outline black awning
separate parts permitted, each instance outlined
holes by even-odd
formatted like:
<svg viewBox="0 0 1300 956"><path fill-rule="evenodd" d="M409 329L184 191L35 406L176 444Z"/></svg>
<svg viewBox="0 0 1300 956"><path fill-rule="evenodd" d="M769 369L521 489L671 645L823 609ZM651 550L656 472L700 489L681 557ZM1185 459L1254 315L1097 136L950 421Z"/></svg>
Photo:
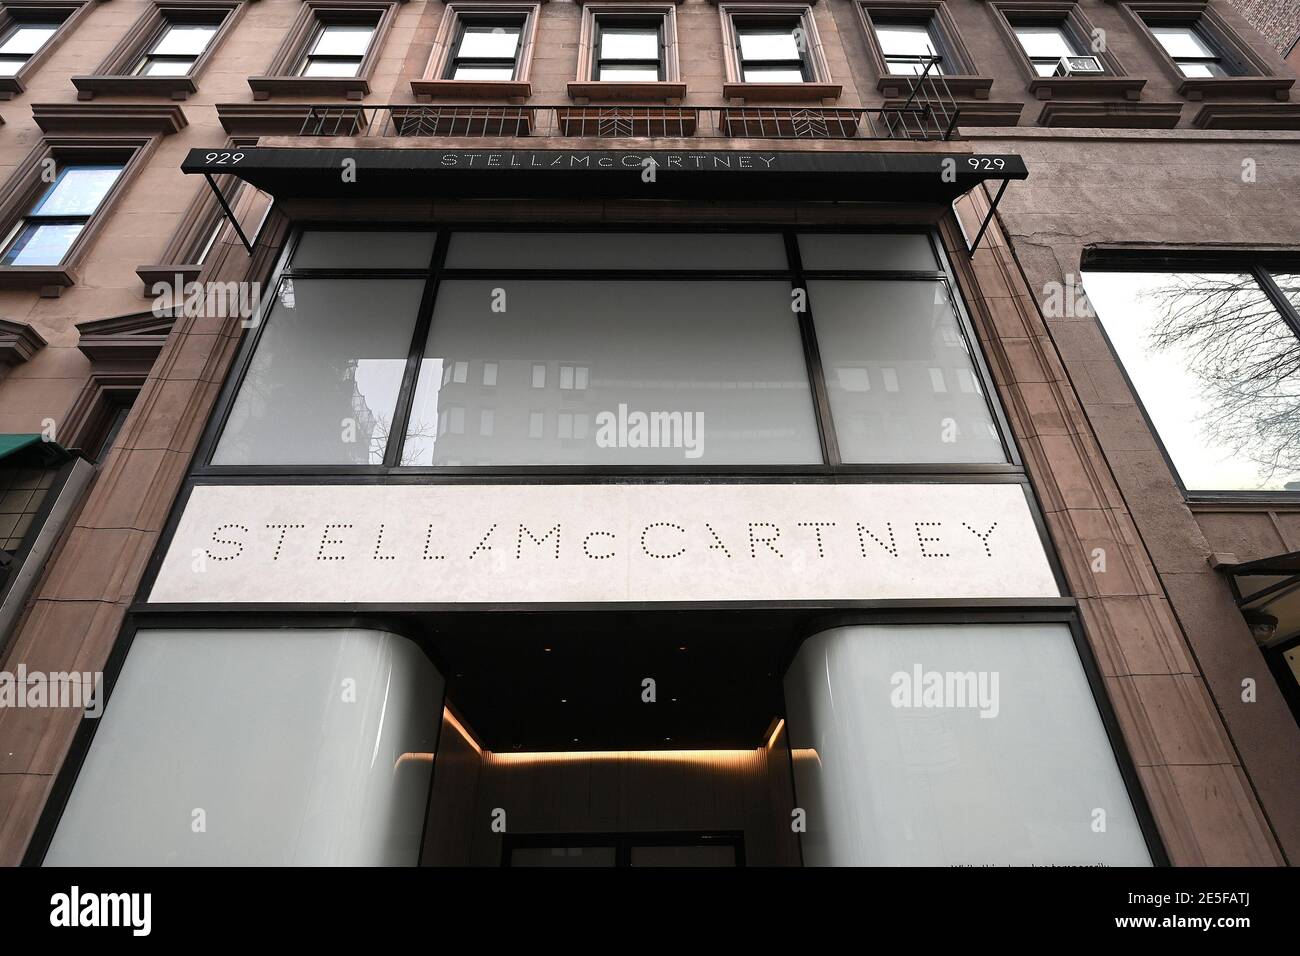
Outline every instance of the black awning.
<svg viewBox="0 0 1300 956"><path fill-rule="evenodd" d="M746 150L615 150L363 148L347 149L254 147L240 150L191 150L181 167L186 174L234 175L280 199L400 198L404 196L470 198L785 199L807 201L832 200L947 204L985 180L1024 180L1029 173L1017 155L921 152Z"/></svg>

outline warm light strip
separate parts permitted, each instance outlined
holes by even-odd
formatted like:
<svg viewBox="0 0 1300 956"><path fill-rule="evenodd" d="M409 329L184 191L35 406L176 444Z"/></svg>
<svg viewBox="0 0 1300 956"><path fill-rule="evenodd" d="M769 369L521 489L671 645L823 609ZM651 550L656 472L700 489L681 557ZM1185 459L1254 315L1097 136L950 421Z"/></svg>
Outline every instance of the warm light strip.
<svg viewBox="0 0 1300 956"><path fill-rule="evenodd" d="M473 748L480 755L484 754L483 750L474 738L449 709L444 708L443 718L445 722L450 723L459 733Z"/></svg>
<svg viewBox="0 0 1300 956"><path fill-rule="evenodd" d="M769 740L766 745L769 750L774 746L785 726L784 718L780 718L777 723Z"/></svg>
<svg viewBox="0 0 1300 956"><path fill-rule="evenodd" d="M510 764L532 764L583 761L644 761L712 764L742 761L752 759L758 750L655 750L651 751L572 751L499 753L489 752L490 758L495 762Z"/></svg>
<svg viewBox="0 0 1300 956"><path fill-rule="evenodd" d="M418 753L408 752L400 755L397 759L395 765L395 770L408 763L432 763L434 760L434 753Z"/></svg>

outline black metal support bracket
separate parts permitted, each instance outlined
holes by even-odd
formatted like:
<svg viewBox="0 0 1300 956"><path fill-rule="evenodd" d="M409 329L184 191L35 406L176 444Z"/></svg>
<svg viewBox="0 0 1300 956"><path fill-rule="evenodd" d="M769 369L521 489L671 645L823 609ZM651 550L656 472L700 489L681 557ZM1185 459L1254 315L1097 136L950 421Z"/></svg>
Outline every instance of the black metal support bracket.
<svg viewBox="0 0 1300 956"><path fill-rule="evenodd" d="M1003 179L997 192L974 240L971 244L969 249L970 255L974 254L994 215L1001 199L1009 184L1010 180Z"/></svg>
<svg viewBox="0 0 1300 956"><path fill-rule="evenodd" d="M239 224L238 220L221 190L210 173L204 172L204 176L211 190L216 197L225 217L233 227L250 257L253 253L253 247Z"/></svg>

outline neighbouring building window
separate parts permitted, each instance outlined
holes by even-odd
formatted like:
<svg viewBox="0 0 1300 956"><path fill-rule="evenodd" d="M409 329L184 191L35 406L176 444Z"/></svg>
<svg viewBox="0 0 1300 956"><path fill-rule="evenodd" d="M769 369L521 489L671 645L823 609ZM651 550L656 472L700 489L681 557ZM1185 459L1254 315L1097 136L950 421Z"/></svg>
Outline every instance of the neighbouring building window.
<svg viewBox="0 0 1300 956"><path fill-rule="evenodd" d="M1144 272L1090 270L1083 275L1087 295L1183 488L1191 492L1231 492L1300 491L1300 378L1295 371L1300 362L1300 269L1284 264L1275 268L1259 266L1230 271Z"/></svg>
<svg viewBox="0 0 1300 956"><path fill-rule="evenodd" d="M779 17L738 15L733 18L740 78L744 82L758 82L799 83L814 79L808 56L808 46L802 17Z"/></svg>
<svg viewBox="0 0 1300 956"><path fill-rule="evenodd" d="M1153 36L1173 61L1184 76L1195 78L1221 77L1239 75L1242 71L1235 62L1226 57L1217 44L1194 23L1182 24L1157 24L1147 25Z"/></svg>
<svg viewBox="0 0 1300 956"><path fill-rule="evenodd" d="M49 17L36 20L16 20L0 36L0 75L13 77L36 54L45 46L58 30L62 23L62 18Z"/></svg>
<svg viewBox="0 0 1300 956"><path fill-rule="evenodd" d="M353 77L358 76L378 24L377 16L373 22L357 23L320 23L308 44L306 52L297 71L298 75L306 77Z"/></svg>
<svg viewBox="0 0 1300 956"><path fill-rule="evenodd" d="M598 81L651 82L665 79L663 17L645 18L599 15L595 18L596 34L592 79Z"/></svg>
<svg viewBox="0 0 1300 956"><path fill-rule="evenodd" d="M459 28L447 65L445 79L462 80L510 80L516 78L528 15L490 15L478 16L462 14L458 19Z"/></svg>
<svg viewBox="0 0 1300 956"><path fill-rule="evenodd" d="M58 170L55 181L39 195L28 211L13 228L5 243L0 262L5 265L58 265L96 212L124 169L123 163L106 164L68 163Z"/></svg>
<svg viewBox="0 0 1300 956"><path fill-rule="evenodd" d="M942 47L930 21L902 20L872 16L872 24L881 53L889 73L899 75L921 75L928 65L930 74L951 72L945 69L941 52Z"/></svg>
<svg viewBox="0 0 1300 956"><path fill-rule="evenodd" d="M144 76L184 76L192 72L196 63L206 50L220 28L221 18L217 17L209 22L192 22L168 20L134 67L134 74Z"/></svg>
<svg viewBox="0 0 1300 956"><path fill-rule="evenodd" d="M446 251L434 259L435 233L304 232L265 312L253 353L216 442L212 465L330 465L442 467L957 464L1006 462L1007 456L957 303L927 234L636 233L452 232L441 236ZM402 276L364 275L367 269L411 270Z"/></svg>
<svg viewBox="0 0 1300 956"><path fill-rule="evenodd" d="M1048 22L1016 20L1012 22L1013 31L1025 54L1032 64L1037 75L1043 77L1053 76L1056 72L1062 57L1086 55L1086 49L1065 21Z"/></svg>

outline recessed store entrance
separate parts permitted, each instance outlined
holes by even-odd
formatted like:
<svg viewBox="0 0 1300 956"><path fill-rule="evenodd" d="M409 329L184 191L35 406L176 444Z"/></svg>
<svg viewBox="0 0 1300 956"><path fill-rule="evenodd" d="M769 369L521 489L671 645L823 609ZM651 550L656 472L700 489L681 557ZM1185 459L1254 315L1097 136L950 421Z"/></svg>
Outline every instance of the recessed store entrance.
<svg viewBox="0 0 1300 956"><path fill-rule="evenodd" d="M799 845L791 827L793 780L784 729L781 679L798 631L792 616L731 612L621 612L612 613L460 615L433 625L433 650L448 675L447 706L437 753L422 864L533 867L799 865Z"/></svg>

